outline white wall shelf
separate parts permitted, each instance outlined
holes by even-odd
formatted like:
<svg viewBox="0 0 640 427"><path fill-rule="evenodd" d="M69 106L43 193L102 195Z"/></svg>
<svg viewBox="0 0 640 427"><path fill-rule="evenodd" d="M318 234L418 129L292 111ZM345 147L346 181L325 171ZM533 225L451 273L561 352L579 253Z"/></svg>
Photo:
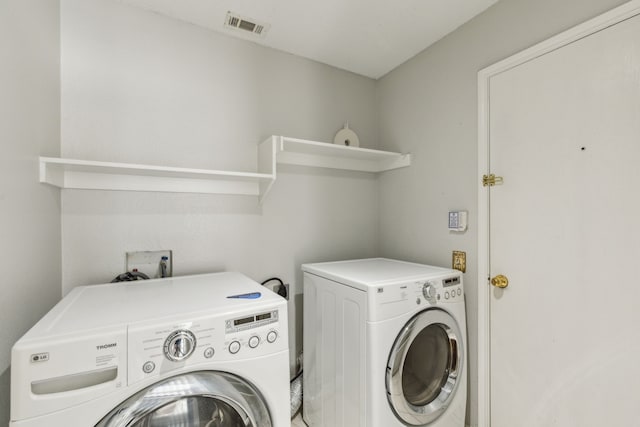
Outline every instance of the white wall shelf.
<svg viewBox="0 0 640 427"><path fill-rule="evenodd" d="M262 144L272 143L276 145L276 163L336 169L377 173L409 166L411 162L411 154L406 154L345 146L329 143L312 141L281 136L274 136Z"/></svg>
<svg viewBox="0 0 640 427"><path fill-rule="evenodd" d="M118 190L131 191L173 192L220 194L260 195L276 177L270 170L266 173L256 173L195 169L134 164L92 161L60 158L40 157L40 182L46 183L66 189Z"/></svg>
<svg viewBox="0 0 640 427"><path fill-rule="evenodd" d="M108 190L247 195L258 196L261 204L276 180L276 163L377 173L410 165L411 155L338 145L279 136L272 136L258 146L258 173L184 168L45 157L40 157L40 182L66 189Z"/></svg>

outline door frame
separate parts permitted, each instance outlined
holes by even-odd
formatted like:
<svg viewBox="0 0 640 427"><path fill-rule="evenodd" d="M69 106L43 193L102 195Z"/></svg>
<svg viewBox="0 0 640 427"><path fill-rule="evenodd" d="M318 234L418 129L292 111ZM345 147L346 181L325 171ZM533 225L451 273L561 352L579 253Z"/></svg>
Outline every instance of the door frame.
<svg viewBox="0 0 640 427"><path fill-rule="evenodd" d="M480 176L478 180L478 374L478 427L491 427L490 408L490 300L491 287L490 285L489 222L490 193L482 184L481 176L490 173L501 173L490 169L489 143L490 139L489 126L490 108L489 104L490 88L490 78L553 51L640 14L640 0L632 0L626 3L531 47L479 71L478 76L478 169ZM507 186L509 177L504 177Z"/></svg>

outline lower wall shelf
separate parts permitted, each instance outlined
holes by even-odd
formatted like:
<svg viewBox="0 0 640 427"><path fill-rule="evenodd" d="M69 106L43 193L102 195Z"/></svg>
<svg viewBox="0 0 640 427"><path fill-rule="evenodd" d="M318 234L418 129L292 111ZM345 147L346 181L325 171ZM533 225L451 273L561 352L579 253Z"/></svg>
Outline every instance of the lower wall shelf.
<svg viewBox="0 0 640 427"><path fill-rule="evenodd" d="M61 188L70 189L117 190L128 191L173 192L219 194L261 195L261 189L272 182L276 177L271 173L254 173L182 168L106 162L44 157L40 157L40 182L47 183Z"/></svg>

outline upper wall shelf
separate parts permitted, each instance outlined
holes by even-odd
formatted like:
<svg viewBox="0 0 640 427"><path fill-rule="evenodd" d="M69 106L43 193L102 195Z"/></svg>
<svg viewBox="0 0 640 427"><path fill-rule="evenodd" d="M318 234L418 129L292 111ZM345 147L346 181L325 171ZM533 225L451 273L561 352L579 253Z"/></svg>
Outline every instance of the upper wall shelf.
<svg viewBox="0 0 640 427"><path fill-rule="evenodd" d="M61 188L74 189L118 190L135 191L199 193L224 194L259 195L276 178L272 170L267 173L256 173L195 169L106 162L44 157L40 157L40 182L47 183Z"/></svg>
<svg viewBox="0 0 640 427"><path fill-rule="evenodd" d="M280 136L272 136L258 146L258 169L257 173L183 168L44 157L40 157L40 182L47 183L65 189L83 189L194 193L256 195L263 201L276 179L276 163L377 173L410 165L411 155L360 148L349 147Z"/></svg>
<svg viewBox="0 0 640 427"><path fill-rule="evenodd" d="M281 136L273 136L262 144L272 143L276 145L276 159L277 163L337 169L377 173L403 167L409 166L411 161L411 155L384 151L343 146L330 143L311 141Z"/></svg>

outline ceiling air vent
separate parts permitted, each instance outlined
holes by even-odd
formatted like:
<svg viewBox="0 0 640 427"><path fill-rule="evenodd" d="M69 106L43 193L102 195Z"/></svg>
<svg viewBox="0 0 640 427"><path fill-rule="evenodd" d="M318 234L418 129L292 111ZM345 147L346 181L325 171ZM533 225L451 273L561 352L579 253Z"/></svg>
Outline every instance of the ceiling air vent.
<svg viewBox="0 0 640 427"><path fill-rule="evenodd" d="M225 27L231 28L244 31L260 36L264 36L268 29L269 29L269 25L264 23L259 23L252 19L247 18L231 12L227 12L225 23Z"/></svg>

